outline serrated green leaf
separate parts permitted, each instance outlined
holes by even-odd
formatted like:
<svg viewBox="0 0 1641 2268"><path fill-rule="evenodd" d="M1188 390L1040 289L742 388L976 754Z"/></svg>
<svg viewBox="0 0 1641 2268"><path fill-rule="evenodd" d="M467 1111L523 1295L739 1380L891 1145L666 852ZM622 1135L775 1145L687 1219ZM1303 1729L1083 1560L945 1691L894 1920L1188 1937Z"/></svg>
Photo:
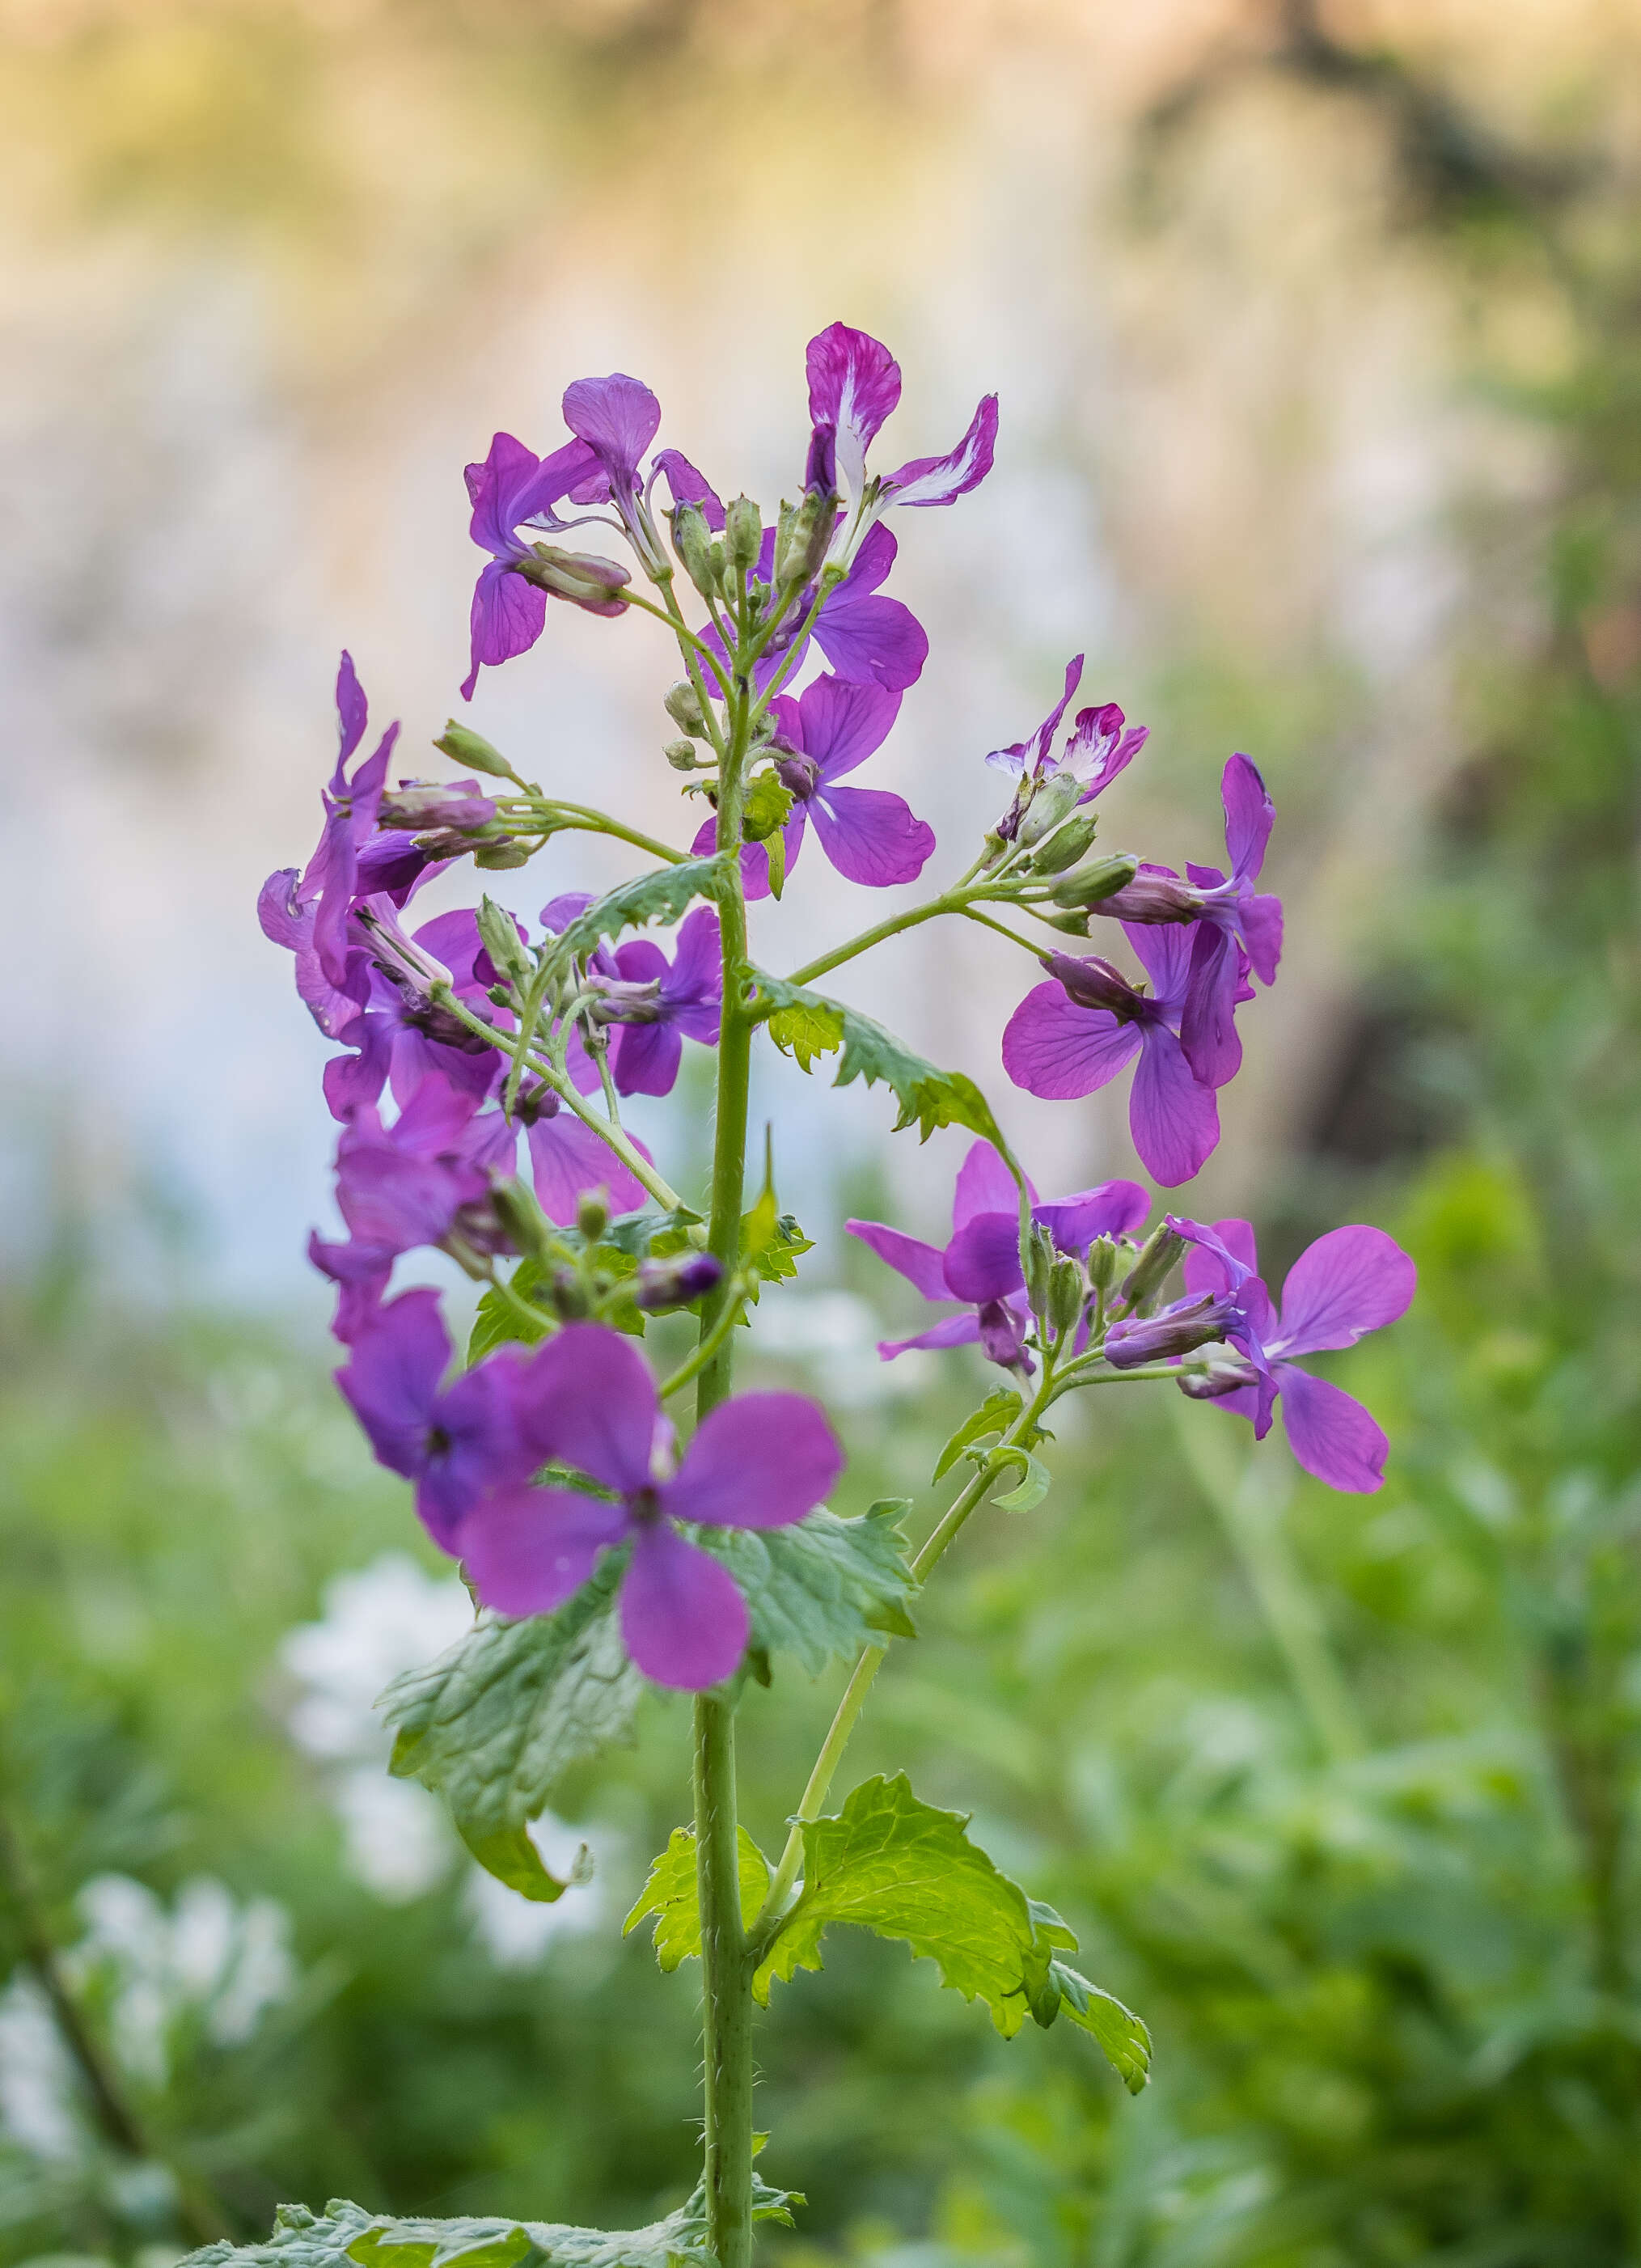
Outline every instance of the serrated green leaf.
<svg viewBox="0 0 1641 2268"><path fill-rule="evenodd" d="M1023 1405L1020 1395L1011 1388L995 1388L981 1406L969 1415L950 1437L941 1451L931 1476L931 1484L939 1482L970 1445L991 1434L1001 1435L1018 1417Z"/></svg>
<svg viewBox="0 0 1641 2268"><path fill-rule="evenodd" d="M1098 1988L1067 1964L1055 1959L1049 1965L1049 1977L1059 1988L1059 2012L1093 2036L1131 2095L1141 2092L1149 2080L1152 2045L1144 2022L1113 1996Z"/></svg>
<svg viewBox="0 0 1641 2268"><path fill-rule="evenodd" d="M795 800L793 794L771 770L758 773L749 783L742 807L742 834L747 842L766 841L784 827Z"/></svg>
<svg viewBox="0 0 1641 2268"><path fill-rule="evenodd" d="M570 1764L627 1734L644 1683L620 1642L613 1609L622 1561L612 1554L590 1582L554 1615L513 1623L486 1616L433 1665L396 1677L380 1700L396 1737L389 1771L442 1793L467 1848L499 1879L538 1899L556 1897L563 1889L541 1866L523 1830L544 1808L553 1784Z"/></svg>
<svg viewBox="0 0 1641 2268"><path fill-rule="evenodd" d="M696 899L713 899L721 873L717 858L685 860L634 878L605 895L568 924L549 946L554 970L566 970L571 961L591 954L601 940L616 939L623 931L657 922L666 924L676 924Z"/></svg>
<svg viewBox="0 0 1641 2268"><path fill-rule="evenodd" d="M665 1850L654 1859L638 1899L623 1921L622 1934L627 1936L647 1918L654 1916L654 1948L660 1970L671 1974L685 1958L699 1957L701 1951L695 1838L691 1828L675 1828ZM744 1827L738 1828L738 1872L742 1924L750 1926L769 1890L771 1872L768 1860Z"/></svg>
<svg viewBox="0 0 1641 2268"><path fill-rule="evenodd" d="M1009 1462L1019 1462L1024 1476L1016 1486L1005 1494L995 1496L991 1500L997 1508L1011 1513L1023 1513L1034 1509L1046 1497L1051 1484L1049 1470L1022 1447L1013 1444L1001 1454Z"/></svg>
<svg viewBox="0 0 1641 2268"><path fill-rule="evenodd" d="M268 2242L238 2247L221 2241L188 2255L187 2268L716 2268L708 2237L704 2191L699 2187L684 2205L652 2225L626 2232L607 2232L571 2226L496 2219L399 2220L368 2213L348 2200L332 2200L320 2216L299 2205L281 2205ZM804 2201L799 2194L775 2189L754 2173L752 2219L791 2226L791 2207Z"/></svg>
<svg viewBox="0 0 1641 2268"><path fill-rule="evenodd" d="M467 1348L467 1361L469 1368L499 1346L509 1344L536 1344L550 1334L557 1320L542 1310L539 1328L533 1329L511 1301L495 1288L487 1290L480 1300ZM521 1299L534 1305L533 1295L541 1283L541 1271L535 1261L521 1260L510 1278L512 1291Z"/></svg>
<svg viewBox="0 0 1641 2268"><path fill-rule="evenodd" d="M669 1211L646 1211L627 1215L612 1221L606 1229L603 1242L637 1260L646 1256L661 1256L689 1247L688 1228L700 1226L703 1217L686 1206Z"/></svg>
<svg viewBox="0 0 1641 2268"><path fill-rule="evenodd" d="M1006 1157L1007 1149L984 1094L967 1074L944 1071L922 1058L889 1030L853 1008L760 971L755 976L756 998L773 1011L769 1019L770 1037L782 1049L794 1053L806 1071L816 1056L843 1048L835 1085L843 1087L861 1078L868 1086L880 1082L891 1087L901 1107L894 1130L916 1124L924 1140L938 1127L959 1123L984 1137Z"/></svg>
<svg viewBox="0 0 1641 2268"><path fill-rule="evenodd" d="M841 1519L822 1506L787 1527L763 1530L724 1528L700 1531L696 1541L730 1570L747 1602L753 1648L794 1653L811 1675L818 1675L832 1654L852 1659L864 1646L884 1635L916 1636L907 1604L917 1587L906 1562L900 1523L910 1500L895 1498L876 1504L858 1518Z"/></svg>

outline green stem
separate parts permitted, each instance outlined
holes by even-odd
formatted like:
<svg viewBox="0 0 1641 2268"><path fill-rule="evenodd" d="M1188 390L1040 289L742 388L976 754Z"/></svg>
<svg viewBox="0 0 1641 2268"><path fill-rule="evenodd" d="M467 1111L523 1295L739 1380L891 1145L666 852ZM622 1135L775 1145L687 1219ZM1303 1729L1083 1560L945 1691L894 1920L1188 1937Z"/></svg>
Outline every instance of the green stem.
<svg viewBox="0 0 1641 2268"><path fill-rule="evenodd" d="M663 1401L695 1380L713 1359L739 1321L746 1295L746 1284L739 1278L732 1288L732 1297L725 1301L717 1319L686 1361L662 1383L659 1391Z"/></svg>
<svg viewBox="0 0 1641 2268"><path fill-rule="evenodd" d="M779 1928L803 1856L803 1826L818 1818L871 1685L887 1655L887 1649L872 1644L859 1656L816 1759L767 1894L748 1933L750 1963L754 1970ZM1053 1398L1053 1365L1048 1360L1035 1395L1004 1432L996 1450L959 1494L913 1559L910 1571L921 1587L968 1519L1005 1468L998 1462L998 1452L1019 1440Z"/></svg>
<svg viewBox="0 0 1641 2268"><path fill-rule="evenodd" d="M552 814L557 822L552 831L585 831L606 835L622 841L667 864L687 864L688 854L675 850L662 842L590 807L562 802L555 799L536 798L529 799L532 810ZM559 820L559 814L571 815Z"/></svg>
<svg viewBox="0 0 1641 2268"><path fill-rule="evenodd" d="M694 1709L695 1847L703 1963L705 2180L709 2242L719 2268L749 2268L753 2244L753 1977L740 1910L732 1702L722 1690L698 1695ZM719 1329L737 1302L753 1023L743 1005L747 979L747 924L740 866L744 774L750 736L749 691L742 676L729 703L729 738L721 765L717 841L725 856L725 882L719 903L724 1000L717 1067L716 1119L708 1242L724 1273L703 1307L696 1391L697 1417L704 1418L730 1391L733 1357L732 1330Z"/></svg>

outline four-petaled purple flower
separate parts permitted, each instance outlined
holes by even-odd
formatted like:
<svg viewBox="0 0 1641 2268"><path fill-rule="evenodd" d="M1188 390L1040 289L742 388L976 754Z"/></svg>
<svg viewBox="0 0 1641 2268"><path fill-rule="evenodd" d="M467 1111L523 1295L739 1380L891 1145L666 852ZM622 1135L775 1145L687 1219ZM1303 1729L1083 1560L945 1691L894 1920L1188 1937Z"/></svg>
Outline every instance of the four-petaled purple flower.
<svg viewBox="0 0 1641 2268"><path fill-rule="evenodd" d="M630 939L614 950L613 978L590 977L590 987L606 983L612 1026L611 1070L618 1092L662 1096L671 1092L679 1073L684 1036L708 1046L717 1042L721 1013L722 976L718 918L710 907L693 910L678 929L674 958L670 965L661 946L648 939Z"/></svg>
<svg viewBox="0 0 1641 2268"><path fill-rule="evenodd" d="M888 887L915 879L936 846L933 831L912 814L902 798L889 792L835 785L880 747L899 713L899 693L828 675L817 680L797 699L778 696L770 707L777 726L774 770L796 799L784 828L786 873L797 864L807 822L813 822L822 850L834 867L850 880L870 887ZM757 842L746 846L740 858L747 897L766 898L770 888L767 848ZM716 848L716 820L708 820L691 846L698 856Z"/></svg>
<svg viewBox="0 0 1641 2268"><path fill-rule="evenodd" d="M1085 657L1078 654L1067 666L1062 696L1034 733L1022 741L991 751L985 759L988 765L1014 777L1019 783L1012 803L994 830L1004 842L1015 839L1028 807L1051 780L1063 783L1051 798L1053 821L1097 797L1131 762L1150 737L1148 726L1126 726L1123 711L1114 703L1085 708L1078 713L1071 733L1057 755L1052 747L1065 711L1080 683Z"/></svg>
<svg viewBox="0 0 1641 2268"><path fill-rule="evenodd" d="M1189 932L1135 925L1125 932L1155 988L1150 993L1135 988L1107 961L1056 953L1042 957L1055 981L1035 987L1018 1006L1003 1034L1003 1064L1014 1084L1044 1099L1066 1100L1082 1097L1106 1085L1137 1056L1129 1110L1135 1150L1157 1182L1171 1188L1192 1178L1218 1144L1219 1128L1214 1090L1196 1078L1179 1038L1190 976L1191 944Z"/></svg>
<svg viewBox="0 0 1641 2268"><path fill-rule="evenodd" d="M901 396L899 364L880 342L839 321L810 340L806 356L813 433L812 457L830 456L849 490L849 507L832 550L837 558L852 556L865 533L889 506L946 506L977 486L992 468L997 423L997 396L983 396L960 442L945 455L912 460L890 474L867 475L866 452Z"/></svg>
<svg viewBox="0 0 1641 2268"><path fill-rule="evenodd" d="M1188 864L1183 882L1171 869L1145 865L1125 888L1095 906L1095 912L1130 924L1189 923L1196 924L1181 1041L1196 1078L1216 1089L1228 1083L1240 1066L1241 1048L1234 1020L1235 1007L1250 996L1244 984L1248 966L1267 987L1274 983L1282 947L1283 912L1279 898L1255 891L1276 812L1259 771L1245 755L1233 755L1221 777L1229 872Z"/></svg>
<svg viewBox="0 0 1641 2268"><path fill-rule="evenodd" d="M472 510L471 539L490 556L476 583L471 608L471 667L460 688L463 699L471 700L481 666L496 666L530 649L540 637L546 619L547 592L517 571L532 553L515 531L526 521L559 528L551 508L597 470L596 460L585 444L575 440L542 460L511 434L496 433L486 460L464 468ZM592 589L574 600L586 610L610 617L624 612L627 602L614 590ZM624 571L602 563L621 583L628 579Z"/></svg>
<svg viewBox="0 0 1641 2268"><path fill-rule="evenodd" d="M1255 1233L1247 1220L1227 1219L1207 1226L1170 1215L1168 1225L1192 1243L1183 1270L1188 1296L1222 1300L1233 1311L1225 1336L1244 1353L1253 1377L1217 1398L1253 1421L1257 1439L1269 1430L1272 1406L1281 1397L1291 1448L1300 1465L1340 1491L1372 1492L1380 1486L1389 1444L1366 1409L1344 1391L1299 1367L1298 1357L1354 1345L1365 1332L1395 1322L1409 1307L1417 1282L1415 1264L1389 1235L1367 1225L1343 1226L1320 1237L1302 1253L1287 1275L1279 1309L1259 1277Z"/></svg>
<svg viewBox="0 0 1641 2268"><path fill-rule="evenodd" d="M444 1386L453 1351L434 1290L408 1291L382 1308L353 1343L350 1362L335 1373L337 1383L358 1418L379 1463L416 1483L416 1509L434 1541L448 1550L466 1515L485 1491L525 1482L543 1460L522 1421L526 1370L519 1355L510 1348L498 1351Z"/></svg>
<svg viewBox="0 0 1641 2268"><path fill-rule="evenodd" d="M910 1349L940 1349L978 1343L990 1360L1027 1374L1034 1369L1024 1344L1031 1322L1020 1261L1019 1193L1012 1174L989 1142L973 1144L957 1176L953 1214L953 1234L942 1250L884 1224L850 1219L845 1226L931 1300L963 1300L967 1309L904 1341L879 1344L879 1352L886 1361ZM1125 1234L1144 1221L1151 1202L1137 1183L1115 1180L1065 1198L1039 1204L1031 1189L1033 1220L1047 1228L1058 1250L1083 1257L1096 1236Z"/></svg>
<svg viewBox="0 0 1641 2268"><path fill-rule="evenodd" d="M674 1469L671 1438L648 1366L633 1343L601 1324L567 1328L532 1359L526 1388L526 1429L540 1456L587 1476L616 1501L553 1486L506 1488L472 1507L454 1540L480 1600L506 1616L523 1616L551 1611L588 1580L604 1551L626 1543L631 1551L621 1584L620 1624L629 1657L655 1683L700 1690L733 1675L748 1640L748 1614L741 1593L723 1564L678 1532L677 1521L709 1527L771 1528L793 1523L821 1503L843 1468L843 1454L820 1410L806 1397L786 1393L750 1394L724 1402L703 1420Z"/></svg>

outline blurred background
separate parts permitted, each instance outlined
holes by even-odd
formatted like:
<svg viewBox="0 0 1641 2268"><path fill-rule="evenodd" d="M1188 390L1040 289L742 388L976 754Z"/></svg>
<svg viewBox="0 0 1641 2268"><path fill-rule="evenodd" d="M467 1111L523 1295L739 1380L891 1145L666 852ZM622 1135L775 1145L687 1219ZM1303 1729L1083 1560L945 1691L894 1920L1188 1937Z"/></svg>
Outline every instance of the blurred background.
<svg viewBox="0 0 1641 2268"><path fill-rule="evenodd" d="M416 771L463 674L472 555L460 469L501 426L550 448L567 380L619 367L656 387L668 441L769 506L798 476L806 337L840 315L889 341L907 374L891 457L948 447L983 389L1003 395L997 473L952 514L907 516L895 585L929 627L932 658L879 766L963 863L999 799L982 752L1033 727L1082 650L1085 691L1153 727L1147 755L1107 800L1107 836L1173 863L1216 856L1219 767L1245 748L1273 788L1289 944L1193 1209L1252 1216L1272 1273L1339 1219L1382 1223L1421 1266L1412 1316L1334 1367L1395 1444L1381 1495L1333 1497L1221 1413L1135 1395L1067 1414L1049 1501L966 1536L857 1737L858 1769L906 1767L1079 1930L1091 1969L1152 2023L1158 2077L1136 2102L1064 2029L1007 2043L902 1949L846 1934L762 2028L768 2171L810 2198L779 2258L938 2268L1573 2268L1641 2260L1641 1996L1635 1822L1641 1728L1641 941L1636 923L1641 677L1641 14L1624 0L0 0L0 613L9 725L0 950L24 980L0 1035L7 1101L0 1159L0 2254L160 2268L207 2230L260 2234L280 2198L631 2225L677 2203L694 2178L695 2006L618 1919L686 1800L684 1714L654 1701L637 1747L562 1789L546 1843L592 1842L599 1874L554 1909L528 1908L465 1863L431 1798L386 1777L374 1694L460 1630L465 1602L336 1403L306 1229L329 1218L320 1042L253 919L255 886L313 845L341 643ZM766 1082L784 1196L818 1241L801 1285L761 1314L755 1361L830 1398L852 1451L841 1509L916 1491L977 1381L959 1357L879 1370L871 1343L911 1312L839 1233L850 1209L938 1231L962 1143L890 1144L879 1094L821 1098L791 1075ZM676 837L664 639L556 609L534 652L484 679L472 716L527 771ZM1039 1108L1002 1080L996 1041L1020 986L975 932L924 930L839 990L988 1086L1047 1189L1132 1169L1122 1108ZM747 1705L747 1819L771 1844L835 1693L793 1671ZM814 953L860 909L812 850L786 899L777 966ZM622 872L578 844L502 881L528 918L554 887ZM701 1087L641 1124L699 1154Z"/></svg>

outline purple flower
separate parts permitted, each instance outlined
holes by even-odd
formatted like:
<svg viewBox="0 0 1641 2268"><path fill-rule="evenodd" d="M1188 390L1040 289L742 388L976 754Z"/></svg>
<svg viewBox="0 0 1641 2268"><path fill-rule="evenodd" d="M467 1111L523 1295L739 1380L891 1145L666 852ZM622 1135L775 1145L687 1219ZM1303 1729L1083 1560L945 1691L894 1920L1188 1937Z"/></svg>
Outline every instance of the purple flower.
<svg viewBox="0 0 1641 2268"><path fill-rule="evenodd" d="M603 1552L624 1543L631 1552L621 1585L620 1621L629 1655L648 1678L670 1687L699 1690L732 1676L746 1648L749 1618L741 1592L721 1564L679 1533L675 1521L761 1529L791 1524L820 1503L843 1468L843 1454L820 1410L804 1396L775 1393L732 1397L705 1418L675 1469L671 1469L671 1438L646 1362L631 1342L602 1324L570 1326L532 1359L526 1384L526 1427L539 1454L585 1474L619 1499L612 1503L561 1488L511 1488L474 1506L455 1541L480 1599L502 1614L520 1617L553 1610L588 1580Z"/></svg>
<svg viewBox="0 0 1641 2268"><path fill-rule="evenodd" d="M797 863L807 821L812 821L824 852L836 870L853 881L873 887L888 887L915 879L936 845L933 833L897 795L883 791L836 787L833 784L862 764L885 740L899 711L900 695L873 685L823 675L795 700L783 695L771 704L777 728L774 770L796 799L784 828L787 873ZM768 853L763 843L753 843L742 851L743 879L747 897L760 900L769 894ZM716 820L708 820L691 846L698 856L716 848Z"/></svg>
<svg viewBox="0 0 1641 2268"><path fill-rule="evenodd" d="M892 505L926 507L950 504L978 485L991 469L997 427L997 396L982 398L960 443L946 455L912 460L891 474L867 476L866 452L901 398L901 372L886 347L865 333L836 321L810 341L806 353L810 415L815 438L811 456L831 456L850 492L850 504L840 556L846 557L885 509Z"/></svg>
<svg viewBox="0 0 1641 2268"><path fill-rule="evenodd" d="M1229 873L1188 864L1184 882L1168 868L1146 866L1125 888L1097 905L1094 911L1132 924L1194 922L1193 951L1180 1038L1196 1078L1216 1088L1227 1083L1240 1066L1241 1049L1234 1021L1235 1007L1252 994L1245 989L1246 963L1267 987L1274 983L1282 947L1283 915L1280 899L1255 890L1274 821L1274 806L1258 770L1240 753L1229 759L1221 779Z"/></svg>
<svg viewBox="0 0 1641 2268"><path fill-rule="evenodd" d="M497 1046L474 1034L448 1009L432 1000L408 956L396 962L383 951L389 931L385 909L373 933L367 999L354 1019L334 1034L357 1053L335 1058L325 1066L324 1092L333 1116L343 1121L363 1104L376 1102L386 1082L400 1103L407 1102L426 1078L438 1075L481 1101L493 1087L504 1065ZM453 994L475 1013L487 1015L486 993L497 975L480 939L475 915L464 908L441 916L418 929L409 942L450 975Z"/></svg>
<svg viewBox="0 0 1641 2268"><path fill-rule="evenodd" d="M488 1204L490 1172L510 1170L518 1133L499 1113L477 1114L477 1097L436 1075L423 1079L392 1126L384 1126L372 1103L359 1104L338 1138L336 1200L355 1246L388 1261L396 1255L458 1235L482 1248L501 1249Z"/></svg>
<svg viewBox="0 0 1641 2268"><path fill-rule="evenodd" d="M641 1210L649 1199L644 1186L593 1130L586 1125L542 1082L526 1082L519 1097L519 1117L525 1129L535 1195L548 1218L562 1226L575 1221L583 1194L601 1187L606 1190L613 1214ZM652 1162L648 1146L629 1133L629 1139L647 1162ZM597 1071L589 1064L592 1083L597 1084Z"/></svg>
<svg viewBox="0 0 1641 2268"><path fill-rule="evenodd" d="M338 759L324 799L325 822L319 844L288 901L294 912L313 904L315 917L306 941L316 957L319 970L332 987L344 989L347 974L347 920L358 891L359 850L373 834L388 761L401 727L395 721L350 780L345 767L364 736L368 709L350 655L344 650L335 685L340 734Z"/></svg>
<svg viewBox="0 0 1641 2268"><path fill-rule="evenodd" d="M889 529L878 525L866 536L843 579L831 591L813 626L813 636L837 675L855 683L877 685L896 693L916 682L928 655L928 638L914 615L901 602L880 594L879 588L894 565L899 546ZM791 664L795 672L808 638L798 639L815 598L818 584L810 584L791 604L754 670L754 682L762 690L784 666L796 642L799 658ZM767 582L772 575L776 530L766 529L755 572ZM717 630L709 624L699 635L724 661L727 654Z"/></svg>
<svg viewBox="0 0 1641 2268"><path fill-rule="evenodd" d="M469 530L474 541L490 556L475 585L471 610L471 669L461 688L462 698L471 700L481 666L496 666L528 650L540 637L546 619L547 592L515 571L532 554L515 531L529 520L557 530L561 526L550 507L600 474L595 453L579 438L542 460L509 433L497 433L486 460L466 467L465 477L473 510ZM626 602L611 592L601 600L594 593L577 600L589 612L613 616L625 610Z"/></svg>
<svg viewBox="0 0 1641 2268"><path fill-rule="evenodd" d="M1046 1099L1068 1100L1094 1093L1138 1057L1129 1109L1131 1135L1139 1158L1158 1182L1170 1188L1191 1179L1217 1145L1219 1129L1214 1090L1196 1078L1178 1037L1190 972L1189 932L1134 926L1126 932L1155 990L1137 990L1106 960L1054 953L1042 959L1056 981L1035 987L1019 1005L1003 1033L1003 1064L1015 1085Z"/></svg>
<svg viewBox="0 0 1641 2268"><path fill-rule="evenodd" d="M357 1018L369 992L369 968L362 954L345 963L342 984L333 983L321 965L314 938L320 908L314 902L298 903L301 873L295 868L276 871L262 886L258 901L259 923L269 941L293 954L298 992L320 1031L332 1039Z"/></svg>
<svg viewBox="0 0 1641 2268"><path fill-rule="evenodd" d="M487 1491L524 1482L542 1461L520 1421L525 1366L512 1350L501 1350L442 1388L453 1353L435 1291L409 1291L380 1310L353 1344L350 1361L335 1373L337 1384L358 1417L379 1463L416 1483L416 1510L435 1541L448 1550L466 1513Z"/></svg>
<svg viewBox="0 0 1641 2268"><path fill-rule="evenodd" d="M1067 666L1062 696L1034 733L1022 741L990 752L986 763L1016 778L1019 784L1012 803L994 830L1004 842L1015 839L1028 806L1051 779L1063 782L1052 799L1052 824L1078 806L1095 799L1129 764L1148 740L1149 727L1126 727L1123 711L1113 702L1078 711L1071 733L1057 756L1052 747L1065 711L1080 682L1084 657L1078 654Z"/></svg>
<svg viewBox="0 0 1641 2268"><path fill-rule="evenodd" d="M1255 1233L1245 1219L1223 1219L1211 1226L1170 1217L1168 1225L1193 1242L1183 1266L1188 1293L1226 1300L1237 1312L1225 1334L1247 1356L1258 1378L1219 1398L1254 1422L1257 1438L1269 1430L1271 1404L1281 1396L1291 1448L1300 1465L1340 1491L1371 1492L1380 1487L1388 1446L1386 1435L1359 1402L1299 1366L1297 1357L1352 1346L1366 1332L1394 1322L1408 1309L1417 1286L1413 1261L1382 1231L1361 1224L1334 1229L1312 1243L1290 1270L1278 1310L1258 1276Z"/></svg>
<svg viewBox="0 0 1641 2268"><path fill-rule="evenodd" d="M708 1046L717 1043L721 1009L722 977L718 919L710 907L695 909L679 927L674 960L670 965L660 946L642 938L623 943L614 953L615 985L640 988L648 997L627 1004L627 1013L617 1016L620 997L611 998L611 1018L615 1026L611 1048L611 1070L619 1093L663 1095L670 1093L679 1072L684 1035Z"/></svg>
<svg viewBox="0 0 1641 2268"><path fill-rule="evenodd" d="M883 1224L850 1219L845 1226L931 1300L964 1301L967 1312L947 1317L912 1338L878 1346L886 1361L909 1349L933 1349L979 1343L989 1359L1027 1374L1034 1368L1023 1345L1031 1318L1020 1263L1019 1196L1015 1182L996 1151L983 1140L972 1145L959 1173L954 1195L952 1238L943 1251ZM1151 1204L1144 1190L1130 1181L1113 1181L1063 1199L1041 1204L1031 1190L1033 1219L1046 1227L1059 1250L1082 1257L1096 1236L1123 1234L1143 1221Z"/></svg>

